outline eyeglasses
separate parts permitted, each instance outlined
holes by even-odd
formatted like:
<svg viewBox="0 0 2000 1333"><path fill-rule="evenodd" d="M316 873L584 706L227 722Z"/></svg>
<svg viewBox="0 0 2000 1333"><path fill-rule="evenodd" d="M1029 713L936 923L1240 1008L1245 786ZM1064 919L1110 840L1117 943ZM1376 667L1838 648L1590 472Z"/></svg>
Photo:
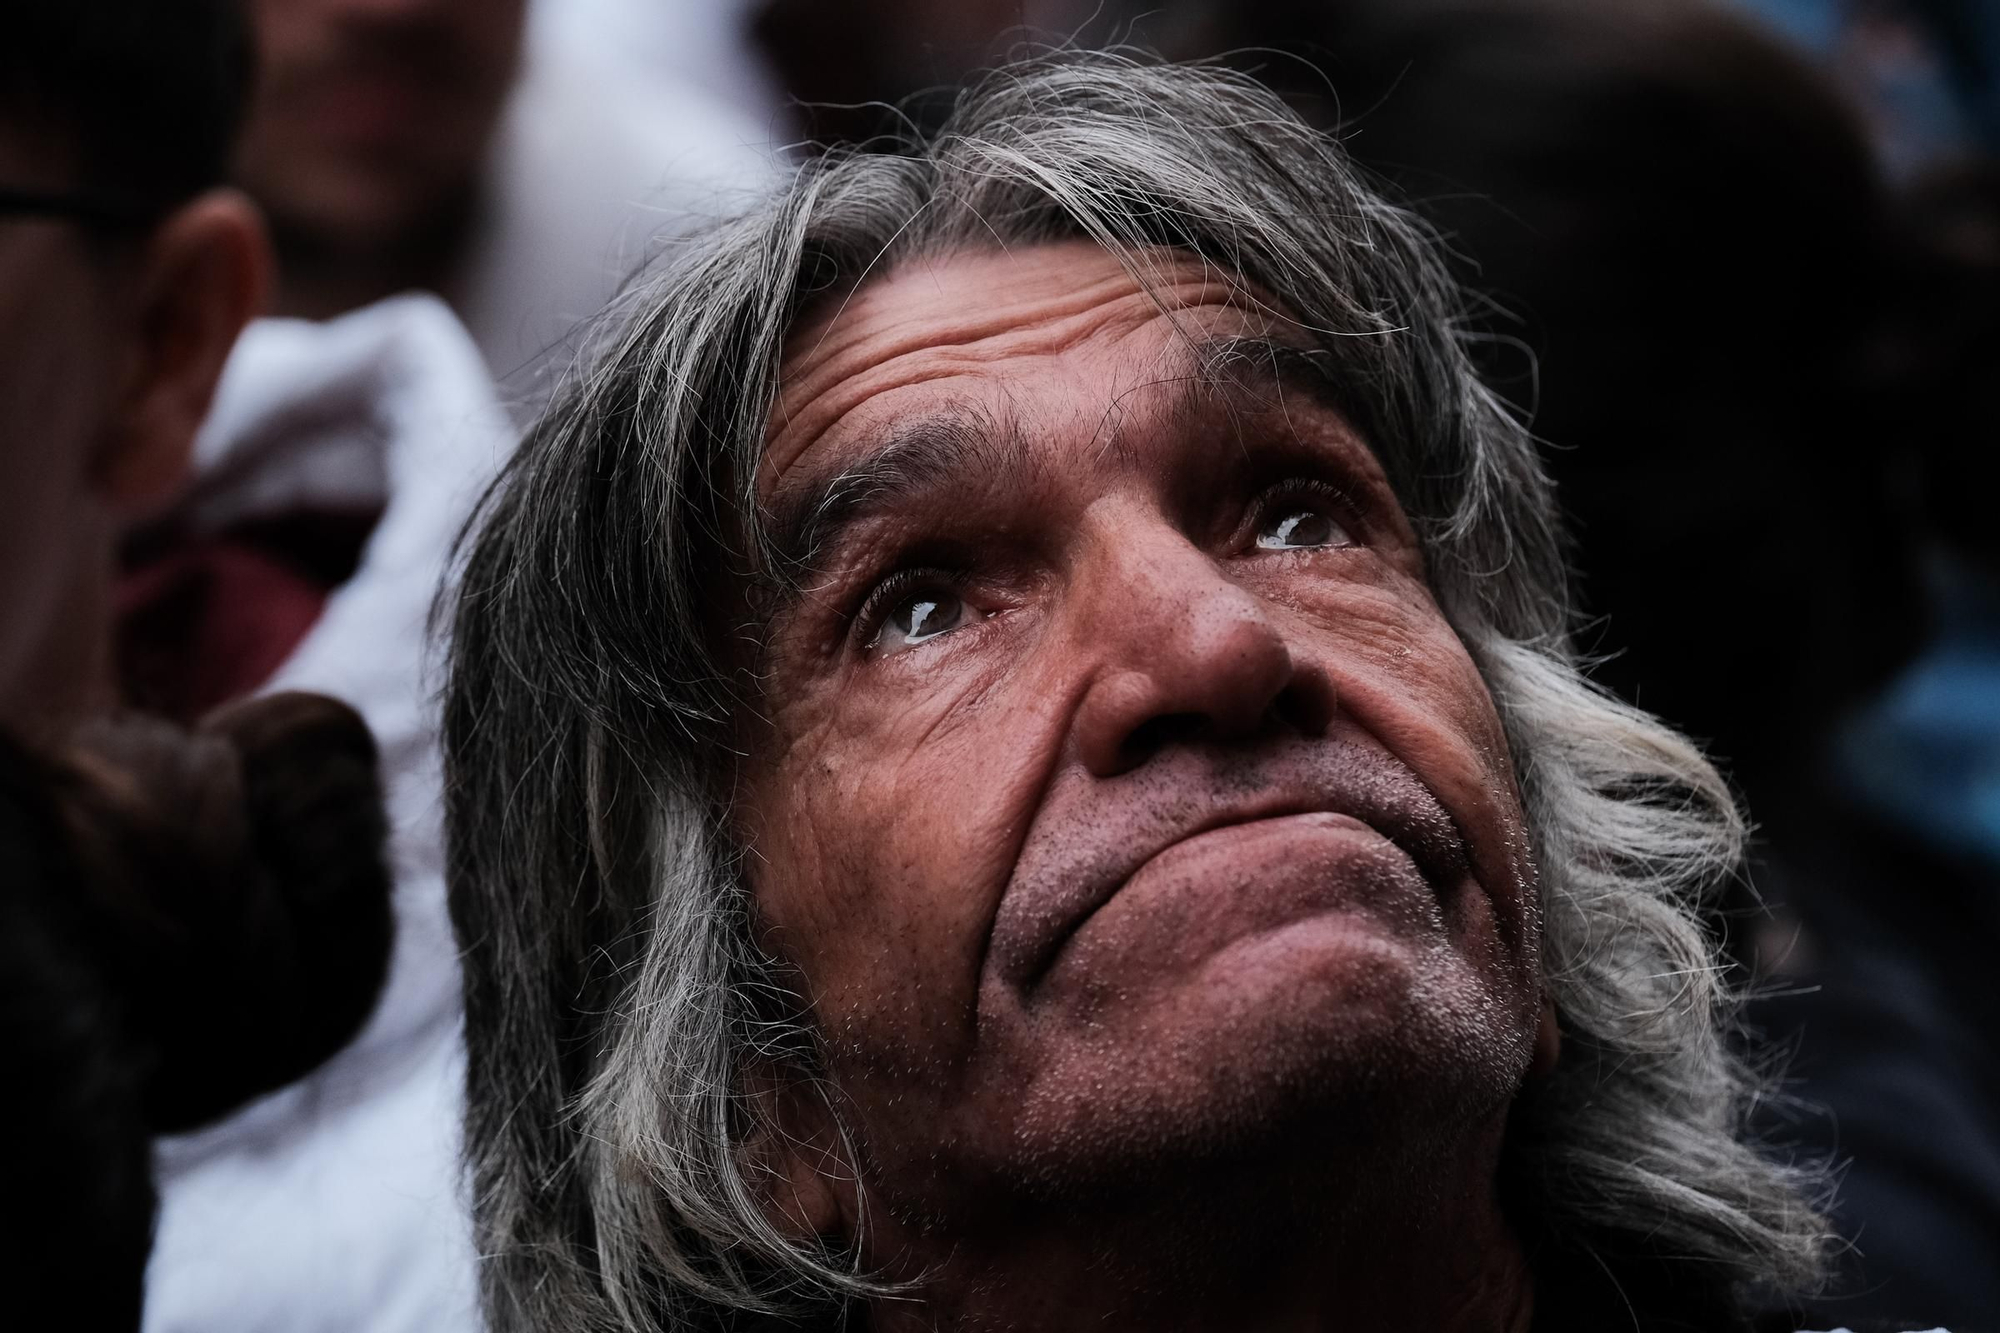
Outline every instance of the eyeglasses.
<svg viewBox="0 0 2000 1333"><path fill-rule="evenodd" d="M146 226L156 220L163 211L157 205L105 195L33 191L0 186L0 216L11 215L60 218L96 226L121 228Z"/></svg>

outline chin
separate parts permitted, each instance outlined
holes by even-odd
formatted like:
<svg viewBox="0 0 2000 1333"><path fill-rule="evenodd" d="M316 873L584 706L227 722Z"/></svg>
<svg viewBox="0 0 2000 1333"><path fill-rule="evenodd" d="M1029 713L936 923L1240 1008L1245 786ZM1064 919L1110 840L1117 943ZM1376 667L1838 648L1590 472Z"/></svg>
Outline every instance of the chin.
<svg viewBox="0 0 2000 1333"><path fill-rule="evenodd" d="M1307 1163L1330 1151L1347 1163L1357 1151L1388 1161L1402 1148L1426 1152L1503 1113L1527 1066L1533 1023L1442 942L1415 944L1354 916L1327 914L1234 940L1181 984L1101 1007L1081 1030L1038 1034L1043 1044L1032 1081L991 1092L1008 1097L1007 1133L989 1144L994 1187L1043 1202L1088 1206L1205 1173L1254 1171L1260 1161Z"/></svg>

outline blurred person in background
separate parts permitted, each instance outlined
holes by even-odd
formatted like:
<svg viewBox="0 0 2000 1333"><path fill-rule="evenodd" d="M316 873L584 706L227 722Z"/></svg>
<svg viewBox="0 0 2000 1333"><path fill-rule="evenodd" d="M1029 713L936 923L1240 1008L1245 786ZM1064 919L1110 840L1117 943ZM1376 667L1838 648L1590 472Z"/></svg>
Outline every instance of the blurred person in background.
<svg viewBox="0 0 2000 1333"><path fill-rule="evenodd" d="M127 544L120 664L132 696L169 717L192 720L239 699L287 690L325 691L354 704L379 742L394 879L395 942L382 1001L354 1042L314 1075L214 1126L162 1142L158 1157L163 1206L147 1289L146 1328L166 1333L283 1329L290 1333L440 1333L475 1328L472 1252L458 1165L458 971L442 904L434 715L424 671L427 617L454 532L513 433L476 346L434 297L405 294L324 322L269 318L251 324L230 362L197 446L198 474L177 503Z"/></svg>
<svg viewBox="0 0 2000 1333"><path fill-rule="evenodd" d="M2000 1003L1984 980L2000 929L2000 544L1989 501L2000 475L2000 156L2000 10L1982 0L1746 0L1814 56L1862 106L1879 157L1899 186L1893 213L1897 241L1888 328L1878 354L1894 393L1889 417L1906 456L1900 489L1917 514L1924 638L1915 659L1832 733L1824 782L1838 794L1842 830L1800 886L1801 942L1787 961L1787 981L1819 984L1767 1004L1766 1022L1800 1031L1799 1072L1831 1112L1817 1132L1855 1156L1843 1206L1858 1223L1862 1273L1897 1292L1948 1291L1990 1327L2000 1318L2000 1058L1995 1052ZM1910 1196L1949 1201L1954 1231L1910 1226Z"/></svg>
<svg viewBox="0 0 2000 1333"><path fill-rule="evenodd" d="M220 184L249 72L248 52L224 35L226 0L189 0L172 6L93 3L72 12L32 7L10 16L8 40L0 48L0 499L7 507L0 529L0 722L45 735L116 701L113 629L118 546L128 526L166 506L186 482L193 443L232 345L263 299L270 262L254 206Z"/></svg>
<svg viewBox="0 0 2000 1333"><path fill-rule="evenodd" d="M123 702L157 715L161 731L84 755L85 777L37 806L28 782L9 836L30 867L15 879L22 949L51 968L29 987L73 985L76 1005L37 1009L34 988L9 1020L32 1038L52 1011L77 1017L71 1072L106 1074L124 1126L78 1152L112 1161L133 1132L183 1130L157 1147L158 1234L147 1276L146 1325L159 1330L473 1328L472 1257L457 1173L456 970L437 879L435 749L421 664L426 618L452 532L511 433L478 352L444 306L426 297L379 303L328 324L258 320L268 263L255 207L223 182L251 66L243 13L226 0L94 0L14 14L1 56L0 429L4 429L0 710L69 772L73 724ZM352 810L376 800L377 737L395 886L394 956L378 864L374 915L339 928L292 897L379 853L365 822L313 848L290 880L271 869L293 826L314 826L297 783L252 774L273 753L284 771L358 771L327 799ZM169 1115L135 1103L174 1041L203 1035L236 1059L226 1095ZM246 698L283 691L323 691L352 702L363 717L254 740L203 719ZM204 1129L196 1125L300 1072L291 1055L325 1056L366 1016L388 961L386 995L358 1039L319 1073ZM288 1043L290 999L302 988L346 1024ZM182 885L153 921L118 922L140 888ZM79 938L148 968L67 967ZM109 810L73 838L46 829L48 819ZM93 1023L81 1006L99 1002L148 1020ZM140 851L118 861L125 830Z"/></svg>
<svg viewBox="0 0 2000 1333"><path fill-rule="evenodd" d="M230 0L94 0L12 13L0 59L0 842L9 873L0 882L0 1060L10 1073L0 1124L0 1256L10 1315L36 1327L136 1330L156 1202L150 1158L154 1134L191 1128L309 1071L354 1035L380 991L390 943L389 888L375 746L362 720L332 699L294 693L237 705L190 727L122 710L115 646L118 550L130 526L164 509L188 484L191 449L232 346L261 299L269 260L254 205L221 184L249 76L249 38Z"/></svg>
<svg viewBox="0 0 2000 1333"><path fill-rule="evenodd" d="M575 321L592 313L669 214L646 205L671 183L674 203L702 205L708 185L738 169L738 135L692 96L677 117L630 105L618 85L571 61L521 55L521 5L417 0L256 0L261 88L236 163L237 178L269 207L279 245L278 311L315 317L258 320L236 348L196 447L198 475L173 506L126 542L118 664L131 695L168 717L192 721L245 696L289 689L326 690L354 703L379 741L390 826L396 934L385 993L369 1025L316 1075L216 1125L160 1145L161 1219L148 1282L146 1321L150 1330L448 1330L476 1328L472 1247L457 1167L461 1095L457 962L442 904L435 725L423 665L427 616L453 534L513 432L493 385L493 370L512 371L510 405L527 410L561 364L541 362ZM439 295L471 321L475 343Z"/></svg>
<svg viewBox="0 0 2000 1333"><path fill-rule="evenodd" d="M2000 172L1991 161L1925 173L1899 208L1906 245L1898 269L1898 301L1884 355L1897 370L1899 421L1916 454L1907 487L1918 498L1924 638L1913 660L1831 732L1820 782L1831 812L1821 845L1774 846L1775 887L1797 915L1797 942L1781 958L1784 990L1757 1016L1767 1029L1798 1033L1801 1092L1827 1109L1803 1128L1851 1160L1842 1189L1842 1222L1857 1244L1855 1300L1827 1304L1827 1311L1932 1309L1978 1328L2000 1323L2000 1000L1989 979L2000 931L2000 534L1989 504L2000 478L2000 426L1993 386L2000 383Z"/></svg>
<svg viewBox="0 0 2000 1333"><path fill-rule="evenodd" d="M259 93L237 163L237 177L269 213L280 256L277 312L322 319L413 288L442 295L465 322L517 411L530 415L562 369L571 329L598 309L684 208L705 208L716 191L755 175L764 155L767 127L732 114L715 96L692 86L636 85L629 72L572 43L524 44L525 0L251 0L261 63Z"/></svg>

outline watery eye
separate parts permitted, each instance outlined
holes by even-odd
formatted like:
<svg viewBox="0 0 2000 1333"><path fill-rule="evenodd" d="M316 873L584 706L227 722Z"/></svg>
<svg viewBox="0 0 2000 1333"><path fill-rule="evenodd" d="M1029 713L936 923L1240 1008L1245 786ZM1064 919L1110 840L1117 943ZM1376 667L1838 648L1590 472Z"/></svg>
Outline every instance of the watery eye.
<svg viewBox="0 0 2000 1333"><path fill-rule="evenodd" d="M905 598L891 609L884 623L879 643L886 648L918 644L956 628L964 620L965 610L962 600L954 594L940 590L928 590Z"/></svg>
<svg viewBox="0 0 2000 1333"><path fill-rule="evenodd" d="M1336 520L1319 510L1306 508L1290 508L1280 511L1259 530L1256 541L1262 549L1301 549L1352 544L1352 538Z"/></svg>

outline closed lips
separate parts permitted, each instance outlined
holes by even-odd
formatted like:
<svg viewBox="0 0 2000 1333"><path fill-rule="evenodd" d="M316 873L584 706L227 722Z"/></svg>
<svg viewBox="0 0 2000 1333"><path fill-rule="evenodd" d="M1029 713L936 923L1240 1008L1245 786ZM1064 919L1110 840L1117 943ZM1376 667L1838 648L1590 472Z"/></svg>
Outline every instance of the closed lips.
<svg viewBox="0 0 2000 1333"><path fill-rule="evenodd" d="M1091 809L1044 812L1023 850L995 919L989 954L1003 981L1029 988L1049 970L1068 938L1149 863L1182 843L1220 829L1309 813L1347 816L1382 836L1408 856L1432 887L1442 893L1460 881L1470 866L1464 838L1438 800L1407 767L1383 751L1346 741L1299 742L1273 754L1241 757L1219 764L1195 753L1096 797Z"/></svg>

